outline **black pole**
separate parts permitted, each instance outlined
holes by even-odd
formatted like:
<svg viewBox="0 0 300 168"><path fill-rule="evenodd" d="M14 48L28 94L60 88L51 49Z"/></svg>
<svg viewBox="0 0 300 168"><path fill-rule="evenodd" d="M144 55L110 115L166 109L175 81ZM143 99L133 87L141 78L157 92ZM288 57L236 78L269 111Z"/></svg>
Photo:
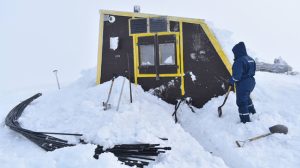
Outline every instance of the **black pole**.
<svg viewBox="0 0 300 168"><path fill-rule="evenodd" d="M83 136L83 134L79 134L67 133L62 133L48 132L37 132L35 133L48 134L52 134L61 135L65 135L78 136Z"/></svg>
<svg viewBox="0 0 300 168"><path fill-rule="evenodd" d="M132 103L132 95L131 82L131 76L130 65L130 61L128 53L127 54L128 68L128 74L129 82L130 96L130 103Z"/></svg>
<svg viewBox="0 0 300 168"><path fill-rule="evenodd" d="M155 62L155 66L156 80L159 80L159 46L158 42L159 43L158 39L158 35L156 34L155 33L154 40L154 45L155 43L154 47L155 55L155 60L154 58Z"/></svg>

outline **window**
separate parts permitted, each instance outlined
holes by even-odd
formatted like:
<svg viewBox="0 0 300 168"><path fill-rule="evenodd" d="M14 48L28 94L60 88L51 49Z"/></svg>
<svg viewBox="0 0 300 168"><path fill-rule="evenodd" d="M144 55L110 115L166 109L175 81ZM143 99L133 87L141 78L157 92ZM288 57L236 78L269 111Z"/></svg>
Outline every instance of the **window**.
<svg viewBox="0 0 300 168"><path fill-rule="evenodd" d="M142 45L138 46L140 47L140 65L143 66L151 66L155 65L154 56L155 56L154 51L154 45L150 45L152 44L148 45Z"/></svg>
<svg viewBox="0 0 300 168"><path fill-rule="evenodd" d="M147 31L147 19L145 18L141 18L137 19L131 19L130 22L131 34L146 33Z"/></svg>
<svg viewBox="0 0 300 168"><path fill-rule="evenodd" d="M159 64L162 65L175 65L175 43L162 43L164 44L159 44Z"/></svg>
<svg viewBox="0 0 300 168"><path fill-rule="evenodd" d="M138 37L137 46L138 46L139 62L138 70L140 74L173 74L179 72L179 68L177 64L178 64L177 55L176 35L173 34L169 35L157 35L153 34L155 35L144 36Z"/></svg>

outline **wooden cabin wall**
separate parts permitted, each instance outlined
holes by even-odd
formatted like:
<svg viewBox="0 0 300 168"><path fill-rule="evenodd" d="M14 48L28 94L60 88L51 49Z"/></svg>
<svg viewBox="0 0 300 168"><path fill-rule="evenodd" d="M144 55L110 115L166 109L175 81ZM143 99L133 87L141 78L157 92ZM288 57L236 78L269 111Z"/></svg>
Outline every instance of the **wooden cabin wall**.
<svg viewBox="0 0 300 168"><path fill-rule="evenodd" d="M163 100L167 102L172 104L176 104L177 103L177 99L180 99L181 97L181 88L180 90L181 83L181 79L178 77L160 77L159 81L158 79L157 81L156 78L140 78L139 77L138 82L142 87L145 91L149 91L153 94L159 97Z"/></svg>
<svg viewBox="0 0 300 168"><path fill-rule="evenodd" d="M227 81L230 77L230 75L220 57L200 25L201 24L183 23L183 50L184 54L185 88L185 92L187 97L192 97L193 101L193 105L197 107L201 107L212 98L218 96L223 95L227 90L228 86ZM196 80L193 81L192 76L196 76Z"/></svg>
<svg viewBox="0 0 300 168"><path fill-rule="evenodd" d="M230 78L230 74L226 68L220 57L202 28L200 24L189 23L183 22L182 26L183 44L184 83L185 93L185 97L191 97L193 100L192 104L197 107L201 107L212 98L217 96L224 95L228 88L227 80ZM119 76L129 76L126 72L128 68L127 54L129 56L131 77L131 82L134 82L133 51L133 40L131 36L129 36L129 29L128 20L132 17L111 15L115 17L115 22L111 23L107 21L104 21L103 28L103 37L101 75L101 83L111 80L114 75ZM151 92L169 103L175 104L177 99L181 98L181 77L162 77L158 80L154 77L139 77L137 83L140 84L145 91L153 91ZM119 42L117 50L110 49L110 37L119 37ZM179 22L170 21L171 31L179 32ZM193 79L194 76L197 79Z"/></svg>
<svg viewBox="0 0 300 168"><path fill-rule="evenodd" d="M128 53L130 63L131 79L132 83L134 78L133 57L133 45L132 38L129 34L128 21L131 17L119 16L115 16L115 22L111 23L107 21L104 21L103 32L103 43L101 73L101 79L100 83L102 83L111 80L114 75L121 76L128 76L128 74L124 72L127 71L128 67L127 55ZM114 50L110 49L110 37L119 37L118 49Z"/></svg>

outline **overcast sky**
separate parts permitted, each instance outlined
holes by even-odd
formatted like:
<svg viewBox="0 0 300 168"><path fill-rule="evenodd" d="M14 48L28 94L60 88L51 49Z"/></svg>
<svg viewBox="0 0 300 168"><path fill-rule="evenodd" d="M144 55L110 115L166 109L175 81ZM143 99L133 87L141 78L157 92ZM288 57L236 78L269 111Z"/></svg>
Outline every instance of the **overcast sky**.
<svg viewBox="0 0 300 168"><path fill-rule="evenodd" d="M97 57L99 22L99 9L103 9L125 11L132 11L134 4L141 5L141 12L177 16L197 18L205 19L213 23L215 27L233 32L232 37L235 42L241 41L245 41L248 48L255 53L255 56L271 62L274 58L280 56L293 66L296 70L300 71L300 55L298 51L300 36L300 24L299 20L300 12L300 1L296 0L205 0L93 0L0 0L0 76L1 80L0 85L0 91L16 91L29 88L55 86L55 77L51 70L58 69L59 77L63 86L74 80L80 75L80 71L89 68L96 67L97 61Z"/></svg>

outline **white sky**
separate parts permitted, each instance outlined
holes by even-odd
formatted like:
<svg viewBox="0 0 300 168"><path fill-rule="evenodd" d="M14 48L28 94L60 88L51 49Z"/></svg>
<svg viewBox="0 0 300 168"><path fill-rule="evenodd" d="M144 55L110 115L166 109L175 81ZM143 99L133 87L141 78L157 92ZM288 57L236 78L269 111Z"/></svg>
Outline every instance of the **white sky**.
<svg viewBox="0 0 300 168"><path fill-rule="evenodd" d="M58 69L59 77L63 86L77 78L81 70L97 66L97 54L99 19L98 9L102 9L126 11L132 11L134 4L140 4L142 13L149 13L205 19L213 23L215 27L233 32L233 40L237 42L240 41L245 41L248 48L255 53L255 57L258 57L270 62L276 57L280 56L284 59L297 70L300 71L300 56L298 49L300 38L300 24L299 20L300 12L300 1L296 0L206 0L125 0L25 0L0 0L0 91L15 91L27 88L54 86L56 81L52 69Z"/></svg>

